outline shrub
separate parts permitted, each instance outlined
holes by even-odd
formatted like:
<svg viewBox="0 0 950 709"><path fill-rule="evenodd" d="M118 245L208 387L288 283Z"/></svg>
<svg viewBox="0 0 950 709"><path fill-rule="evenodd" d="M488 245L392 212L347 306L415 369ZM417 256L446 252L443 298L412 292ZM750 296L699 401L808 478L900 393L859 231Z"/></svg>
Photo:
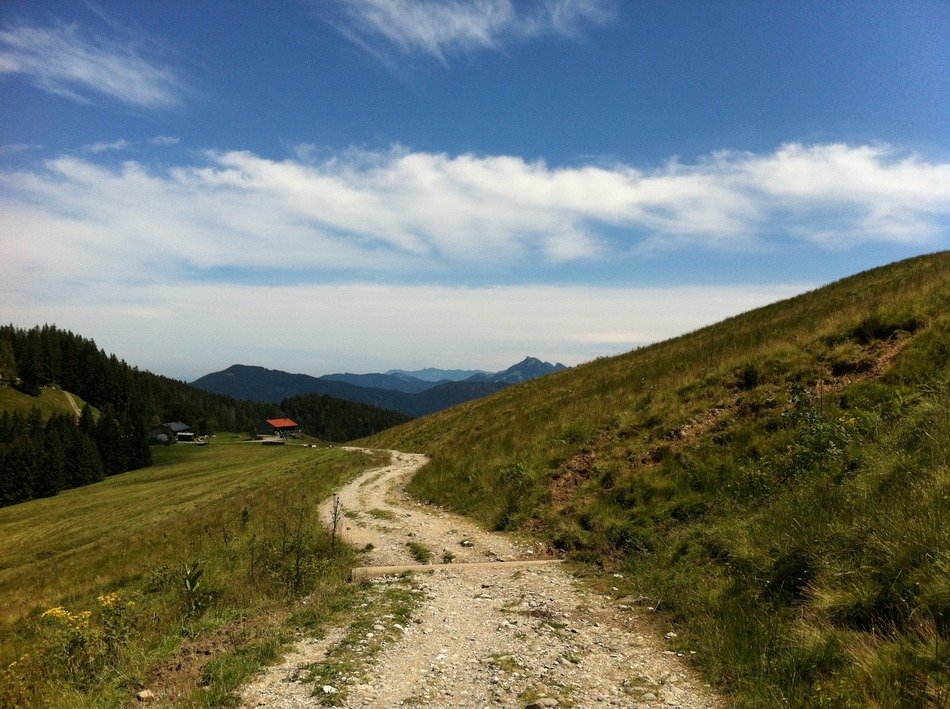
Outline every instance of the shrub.
<svg viewBox="0 0 950 709"><path fill-rule="evenodd" d="M432 557L432 552L424 545L415 541L409 541L406 546L413 558L421 564L428 564Z"/></svg>
<svg viewBox="0 0 950 709"><path fill-rule="evenodd" d="M867 344L875 340L884 340L899 332L914 333L924 324L919 317L910 314L896 315L884 315L879 312L874 312L864 318L853 328L848 332L849 336L863 344Z"/></svg>

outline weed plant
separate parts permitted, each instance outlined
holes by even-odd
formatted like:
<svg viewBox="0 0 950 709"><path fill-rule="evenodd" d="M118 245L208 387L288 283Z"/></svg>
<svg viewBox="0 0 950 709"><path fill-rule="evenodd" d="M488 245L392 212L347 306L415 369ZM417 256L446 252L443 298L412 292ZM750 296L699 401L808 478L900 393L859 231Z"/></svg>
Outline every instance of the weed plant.
<svg viewBox="0 0 950 709"><path fill-rule="evenodd" d="M601 359L393 429L368 440L374 445L426 452L433 461L412 480L411 490L418 496L480 519L488 528L531 531L575 559L624 576L620 593L645 594L660 618L677 628L678 643L691 650L707 676L744 706L947 706L950 694L950 254L942 253L893 264L619 357Z"/></svg>
<svg viewBox="0 0 950 709"><path fill-rule="evenodd" d="M424 545L416 541L409 541L406 545L411 555L419 564L429 564L432 558L432 553L430 549Z"/></svg>

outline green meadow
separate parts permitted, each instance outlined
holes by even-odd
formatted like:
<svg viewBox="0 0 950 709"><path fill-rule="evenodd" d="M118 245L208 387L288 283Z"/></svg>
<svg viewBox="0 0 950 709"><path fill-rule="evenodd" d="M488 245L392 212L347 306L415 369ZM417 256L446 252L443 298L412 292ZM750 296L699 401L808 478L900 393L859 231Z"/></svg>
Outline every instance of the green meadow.
<svg viewBox="0 0 950 709"><path fill-rule="evenodd" d="M307 597L307 614L296 623L317 626L346 604L345 580L351 559L345 547L330 552L330 541L317 518L317 504L337 486L377 460L370 456L334 448L294 446L268 447L241 442L235 435L218 435L210 446L179 445L153 448L155 465L48 498L0 509L0 705L100 706L121 704L157 676L174 689L177 678L161 670L187 647L211 642L215 660L203 666L202 691L195 690L195 677L181 678L181 705L217 705L263 662L273 658L289 632L284 623L295 600Z"/></svg>
<svg viewBox="0 0 950 709"><path fill-rule="evenodd" d="M79 397L53 387L42 387L39 396L33 397L8 386L2 386L0 390L0 411L6 411L10 413L19 412L25 416L29 414L33 407L39 408L43 418L47 419L54 414L75 414L75 411L69 400L70 395L77 408L80 412L86 403Z"/></svg>

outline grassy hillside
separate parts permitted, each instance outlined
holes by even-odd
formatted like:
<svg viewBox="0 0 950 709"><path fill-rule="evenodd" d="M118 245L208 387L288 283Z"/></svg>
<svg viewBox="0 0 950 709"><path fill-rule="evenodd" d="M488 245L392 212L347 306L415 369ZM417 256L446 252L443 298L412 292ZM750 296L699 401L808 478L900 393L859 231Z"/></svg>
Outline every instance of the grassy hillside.
<svg viewBox="0 0 950 709"><path fill-rule="evenodd" d="M491 527L527 529L577 558L625 575L616 593L640 595L678 630L678 644L691 650L712 681L735 695L740 706L941 706L950 701L950 466L950 253L940 253L877 269L659 344L504 390L498 394L373 436L372 444L430 453L434 461L413 480L414 493L478 518Z"/></svg>
<svg viewBox="0 0 950 709"><path fill-rule="evenodd" d="M80 397L57 388L47 387L41 388L39 396L34 397L8 386L2 386L0 390L0 411L19 412L23 415L28 415L33 407L38 407L44 419L48 419L53 414L76 414L77 410L81 411L85 403Z"/></svg>
<svg viewBox="0 0 950 709"><path fill-rule="evenodd" d="M347 551L329 555L329 541L317 519L316 504L336 486L374 461L366 455L327 448L315 449L298 446L266 447L219 435L209 447L179 445L156 449L154 466L46 498L0 510L0 706L121 706L141 684L181 682L185 704L217 704L262 661L272 657L287 631L280 628L292 598L312 593L304 623L317 623L347 599L344 579L351 559ZM199 585L188 590L186 565ZM211 689L196 691L197 680Z"/></svg>

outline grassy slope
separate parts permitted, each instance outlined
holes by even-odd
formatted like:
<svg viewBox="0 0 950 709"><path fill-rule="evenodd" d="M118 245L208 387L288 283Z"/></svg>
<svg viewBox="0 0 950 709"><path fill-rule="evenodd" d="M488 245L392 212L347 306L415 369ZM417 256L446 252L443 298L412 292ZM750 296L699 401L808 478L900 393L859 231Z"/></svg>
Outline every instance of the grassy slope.
<svg viewBox="0 0 950 709"><path fill-rule="evenodd" d="M39 407L44 419L55 413L59 414L64 413L75 414L65 391L48 387L42 388L39 396L35 397L30 396L8 386L0 387L0 411L19 412L23 415L28 415L33 407ZM72 398L79 410L82 410L85 403L81 398L73 394Z"/></svg>
<svg viewBox="0 0 950 709"><path fill-rule="evenodd" d="M185 637L196 643L240 621L243 635L236 653L242 657L255 642L272 654L277 646L273 627L255 626L252 619L285 614L293 596L314 592L313 618L333 606L342 596L349 554L328 558L328 541L317 519L316 506L333 488L372 462L365 455L294 446L272 447L241 443L221 435L208 447L182 445L155 449L155 466L113 477L97 484L0 510L0 671L17 659L14 669L0 673L0 704L59 702L64 705L111 705L127 699L130 689L148 677L162 658L175 653ZM108 610L96 597L115 590L137 604L125 622L120 649L107 652ZM261 658L238 662L239 672L224 661L221 677L210 677L214 691L201 694L210 703L225 696ZM72 613L90 609L93 619L85 626L54 627L38 613L59 604ZM194 612L184 588L184 565L197 560L203 570L200 612ZM294 588L294 548L298 543L306 554Z"/></svg>
<svg viewBox="0 0 950 709"><path fill-rule="evenodd" d="M950 700L947 646L950 620L950 495L948 389L950 350L950 254L943 253L889 265L627 355L596 361L382 433L371 443L431 453L434 461L412 481L415 492L500 528L527 528L580 557L626 573L622 592L646 593L679 631L683 646L695 649L709 677L737 696L739 704L922 705Z"/></svg>

